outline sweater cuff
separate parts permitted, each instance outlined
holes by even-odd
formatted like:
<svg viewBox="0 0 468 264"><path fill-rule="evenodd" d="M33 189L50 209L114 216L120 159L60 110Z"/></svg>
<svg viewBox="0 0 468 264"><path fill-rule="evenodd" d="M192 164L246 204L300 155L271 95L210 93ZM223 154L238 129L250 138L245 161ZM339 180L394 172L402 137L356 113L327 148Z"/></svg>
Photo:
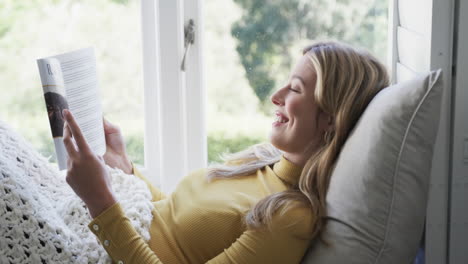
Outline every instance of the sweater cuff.
<svg viewBox="0 0 468 264"><path fill-rule="evenodd" d="M128 247L134 246L132 242L141 238L131 224L130 220L126 217L121 205L117 202L103 212L89 223L88 227L97 237L99 241L112 259L119 263L127 263L128 253L132 251L132 249Z"/></svg>

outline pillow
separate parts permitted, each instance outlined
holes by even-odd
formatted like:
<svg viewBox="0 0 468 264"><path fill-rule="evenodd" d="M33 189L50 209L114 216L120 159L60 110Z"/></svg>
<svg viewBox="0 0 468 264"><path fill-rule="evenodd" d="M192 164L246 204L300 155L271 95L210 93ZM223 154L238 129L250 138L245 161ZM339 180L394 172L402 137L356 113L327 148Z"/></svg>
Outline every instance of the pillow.
<svg viewBox="0 0 468 264"><path fill-rule="evenodd" d="M378 264L411 263L416 255L423 230L426 212L433 148L438 129L443 86L439 77L441 70L420 75L412 80L385 88L371 101L348 138L338 158L332 175L327 198L327 224L322 237L331 245L328 247L318 239L313 241L302 263L309 264L323 263L327 264L336 263L358 264L367 263Z"/></svg>

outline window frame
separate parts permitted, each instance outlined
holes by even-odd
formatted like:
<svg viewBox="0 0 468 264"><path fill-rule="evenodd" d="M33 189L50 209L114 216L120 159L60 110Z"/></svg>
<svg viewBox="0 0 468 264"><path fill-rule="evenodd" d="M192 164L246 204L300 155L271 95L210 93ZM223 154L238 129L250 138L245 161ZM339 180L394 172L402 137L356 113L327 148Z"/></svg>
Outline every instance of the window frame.
<svg viewBox="0 0 468 264"><path fill-rule="evenodd" d="M205 92L203 82L202 29L201 0L184 0L163 1L141 0L142 27L145 117L145 134L144 138L145 166L141 170L150 180L163 191L168 193L173 191L179 181L191 171L207 166L207 147L205 119ZM186 72L181 71L181 64L184 51L184 23L190 18L195 20L195 43L191 46L186 59Z"/></svg>
<svg viewBox="0 0 468 264"><path fill-rule="evenodd" d="M397 70L409 65L410 71L415 74L441 68L443 73L444 89L438 135L435 142L426 215L425 242L425 260L427 264L438 263L449 263L450 257L453 253L453 249L450 245L450 236L451 228L450 209L452 205L451 196L451 188L453 175L452 168L453 133L452 100L453 35L454 15L454 0L419 0L419 2L409 2L415 0L390 0L389 13L389 56L391 61L392 79L394 83L405 78L405 72ZM403 27L400 20L401 12L404 6L410 10L415 10L414 6L419 7L418 15L430 20L416 28L407 29ZM423 45L417 46L417 51L412 47L402 45L403 41L401 32L406 30L406 34L416 34L419 40L424 41ZM412 55L408 50L416 52L423 52L424 61L409 64L401 60L402 55ZM398 49L399 43L401 50Z"/></svg>

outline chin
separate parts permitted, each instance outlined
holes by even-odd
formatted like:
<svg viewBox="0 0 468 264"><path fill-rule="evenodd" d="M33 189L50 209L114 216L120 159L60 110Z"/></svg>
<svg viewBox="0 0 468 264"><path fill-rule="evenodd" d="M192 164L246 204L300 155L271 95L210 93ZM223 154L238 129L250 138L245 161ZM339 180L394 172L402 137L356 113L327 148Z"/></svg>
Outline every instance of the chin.
<svg viewBox="0 0 468 264"><path fill-rule="evenodd" d="M270 144L271 144L278 149L284 152L285 150L286 152L286 148L287 144L285 144L285 142L280 141L276 138L270 135L269 140Z"/></svg>

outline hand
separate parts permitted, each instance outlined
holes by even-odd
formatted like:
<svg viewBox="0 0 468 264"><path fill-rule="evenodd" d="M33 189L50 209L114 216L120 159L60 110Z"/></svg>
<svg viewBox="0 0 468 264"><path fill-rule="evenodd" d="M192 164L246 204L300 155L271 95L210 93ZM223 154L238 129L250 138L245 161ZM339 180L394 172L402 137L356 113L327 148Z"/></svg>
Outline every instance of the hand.
<svg viewBox="0 0 468 264"><path fill-rule="evenodd" d="M124 173L129 174L133 174L133 168L129 158L126 153L125 143L122 135L120 130L118 126L112 124L104 118L103 119L104 131L105 135L106 145L106 152L103 157L106 164L113 168L117 168L121 169Z"/></svg>
<svg viewBox="0 0 468 264"><path fill-rule="evenodd" d="M63 113L66 122L64 128L64 136L63 141L68 154L67 165L68 168L66 177L66 181L74 191L84 202L87 206L92 217L94 218L111 206L117 202L112 191L110 183L110 177L106 168L102 157L93 153L89 147L80 129L71 113L65 109ZM77 144L72 141L72 136Z"/></svg>

